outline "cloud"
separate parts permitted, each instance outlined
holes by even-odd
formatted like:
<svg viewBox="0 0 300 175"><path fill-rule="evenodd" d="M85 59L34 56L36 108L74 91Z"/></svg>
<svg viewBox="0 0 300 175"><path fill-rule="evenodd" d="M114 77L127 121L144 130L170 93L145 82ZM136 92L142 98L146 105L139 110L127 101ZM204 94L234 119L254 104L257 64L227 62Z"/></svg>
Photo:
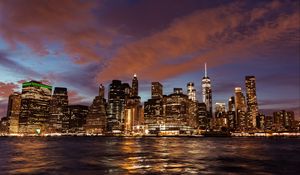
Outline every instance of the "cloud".
<svg viewBox="0 0 300 175"><path fill-rule="evenodd" d="M9 59L5 53L0 51L0 66L1 66L8 69L8 70L12 72L16 72L24 75L24 74L28 76L40 76L40 74L36 72L29 68L22 65L17 62L10 59Z"/></svg>
<svg viewBox="0 0 300 175"><path fill-rule="evenodd" d="M149 79L163 80L183 73L197 70L204 62L208 62L210 66L216 66L235 61L239 61L248 58L259 50L261 45L274 43L279 41L283 43L296 44L295 40L291 41L287 38L279 38L288 32L297 37L297 32L300 28L299 23L299 9L292 6L297 3L289 3L277 5L272 2L266 3L250 9L245 9L243 2L239 2L224 6L194 12L193 14L178 19L171 23L168 28L132 43L126 45L119 49L117 53L98 74L97 79L108 80L113 76L117 78L122 78L127 77L136 72L144 78ZM283 8L289 8L288 12L284 11ZM261 10L265 12L257 12Z"/></svg>
<svg viewBox="0 0 300 175"><path fill-rule="evenodd" d="M20 86L14 83L10 83L0 82L0 100L1 98L5 98L7 97L15 91L15 89L16 89Z"/></svg>
<svg viewBox="0 0 300 175"><path fill-rule="evenodd" d="M113 31L98 25L97 19L93 13L94 7L100 7L95 1L90 1L84 2L80 0L62 0L58 1L54 0L30 0L26 1L14 0L8 1L0 1L0 35L11 47L16 49L18 43L24 44L31 48L36 53L42 56L49 54L50 46L52 44L59 44L62 49L56 52L60 52L67 53L76 63L98 62L101 58L101 54L97 52L97 48L106 46L110 44Z"/></svg>
<svg viewBox="0 0 300 175"><path fill-rule="evenodd" d="M4 82L0 82L0 118L6 115L6 111L8 100L9 95L13 93L19 86L17 84L9 82L9 83Z"/></svg>
<svg viewBox="0 0 300 175"><path fill-rule="evenodd" d="M85 98L86 97L81 96L75 91L72 90L68 92L69 103L72 104L79 104L86 103Z"/></svg>

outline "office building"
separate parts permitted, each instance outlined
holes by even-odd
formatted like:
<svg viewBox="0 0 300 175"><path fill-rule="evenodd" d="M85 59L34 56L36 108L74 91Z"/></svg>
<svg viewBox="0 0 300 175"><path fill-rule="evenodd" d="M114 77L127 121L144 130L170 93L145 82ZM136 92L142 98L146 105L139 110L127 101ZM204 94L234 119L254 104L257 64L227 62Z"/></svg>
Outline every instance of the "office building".
<svg viewBox="0 0 300 175"><path fill-rule="evenodd" d="M84 127L86 123L86 119L88 111L88 106L82 105L69 105L68 107L69 125L67 130L66 133L85 133L85 129Z"/></svg>
<svg viewBox="0 0 300 175"><path fill-rule="evenodd" d="M134 76L132 80L132 92L131 96L138 96L138 89L139 85L138 87L138 81L137 76L135 73Z"/></svg>
<svg viewBox="0 0 300 175"><path fill-rule="evenodd" d="M250 122L250 125L255 128L257 123L256 120L256 119L258 115L258 106L256 92L256 81L254 76L246 76L245 79L246 88L247 106L247 110Z"/></svg>
<svg viewBox="0 0 300 175"><path fill-rule="evenodd" d="M237 128L239 131L243 131L247 130L248 124L247 113L246 115L247 110L245 98L245 96L243 95L241 87L236 87L235 90L235 98L234 96L235 102L236 114Z"/></svg>
<svg viewBox="0 0 300 175"><path fill-rule="evenodd" d="M108 103L107 118L107 131L110 132L116 133L120 133L124 132L124 121L125 123L124 114L126 101L130 96L131 89L128 83L123 83L119 80L113 80L111 84L109 86Z"/></svg>
<svg viewBox="0 0 300 175"><path fill-rule="evenodd" d="M151 98L154 99L161 99L163 96L163 85L158 82L152 82L151 89Z"/></svg>
<svg viewBox="0 0 300 175"><path fill-rule="evenodd" d="M14 134L18 133L19 127L19 119L21 107L21 94L16 92L9 96L7 112L8 124L8 132L12 134Z"/></svg>
<svg viewBox="0 0 300 175"><path fill-rule="evenodd" d="M194 83L193 82L189 82L188 84L187 82L187 92L188 98L194 102L196 102L197 98L196 100L196 90L194 86Z"/></svg>
<svg viewBox="0 0 300 175"><path fill-rule="evenodd" d="M47 127L47 123L49 120L49 109L52 91L52 86L46 85L40 82L34 81L30 81L22 84L21 105L21 109L19 121L19 131L20 133L31 134L40 134L46 132Z"/></svg>
<svg viewBox="0 0 300 175"><path fill-rule="evenodd" d="M207 72L206 63L205 64L205 74L203 78L202 79L202 102L206 104L207 109L208 113L208 116L211 120L212 118L212 91L210 78L207 76Z"/></svg>
<svg viewBox="0 0 300 175"><path fill-rule="evenodd" d="M85 129L87 134L104 134L106 130L107 106L106 99L105 101L104 95L105 89L103 85L101 84L99 88L99 92L98 96L95 97L91 106L89 107L87 116L86 121Z"/></svg>
<svg viewBox="0 0 300 175"><path fill-rule="evenodd" d="M68 95L67 88L61 87L55 87L50 104L50 116L48 124L49 124L48 129L47 129L49 133L61 133L62 131L62 122L63 118L67 115L68 111Z"/></svg>

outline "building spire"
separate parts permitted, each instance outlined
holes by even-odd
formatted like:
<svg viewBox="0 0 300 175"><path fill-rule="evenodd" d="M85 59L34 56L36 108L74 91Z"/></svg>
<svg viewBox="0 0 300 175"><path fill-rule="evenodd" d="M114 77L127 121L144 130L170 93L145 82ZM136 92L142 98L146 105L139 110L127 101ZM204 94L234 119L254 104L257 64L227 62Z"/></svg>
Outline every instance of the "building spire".
<svg viewBox="0 0 300 175"><path fill-rule="evenodd" d="M205 77L207 77L207 66L205 61Z"/></svg>

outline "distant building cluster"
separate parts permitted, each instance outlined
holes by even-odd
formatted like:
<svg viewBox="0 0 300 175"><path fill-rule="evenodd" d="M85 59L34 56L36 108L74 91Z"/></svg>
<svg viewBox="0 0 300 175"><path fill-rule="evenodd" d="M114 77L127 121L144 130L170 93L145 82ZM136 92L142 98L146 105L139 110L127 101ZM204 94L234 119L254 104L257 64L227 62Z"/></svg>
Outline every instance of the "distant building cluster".
<svg viewBox="0 0 300 175"><path fill-rule="evenodd" d="M99 92L90 106L78 105L69 105L67 88L61 87L54 87L35 81L31 81L23 83L21 93L15 92L9 96L7 112L7 117L2 118L0 125L1 133L18 134L53 134L57 133L74 134L105 135L189 135L212 131L231 132L287 132L299 131L299 122L295 120L293 112L283 110L273 113L273 116L267 116L259 112L256 93L256 81L254 76L245 76L246 97L243 93L241 87L235 87L234 91L234 95L229 98L228 103L222 102L215 103L213 111L212 98L212 91L211 80L207 75L206 64L205 66L205 74L201 82L201 88L202 100L198 101L196 97L196 89L193 82L187 82L187 92L185 93L182 88L174 88L173 93L167 95L163 94L163 85L158 82L152 82L151 87L151 98L142 104L139 94L139 82L135 74L130 85L119 80L113 80L108 89L108 100L105 99L105 89L103 85L99 85Z"/></svg>

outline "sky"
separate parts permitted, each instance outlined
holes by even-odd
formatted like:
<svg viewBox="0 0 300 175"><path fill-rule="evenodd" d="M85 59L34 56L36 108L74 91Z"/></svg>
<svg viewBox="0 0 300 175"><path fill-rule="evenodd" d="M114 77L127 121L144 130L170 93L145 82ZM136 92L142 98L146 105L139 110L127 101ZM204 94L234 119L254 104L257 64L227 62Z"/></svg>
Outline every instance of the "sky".
<svg viewBox="0 0 300 175"><path fill-rule="evenodd" d="M8 97L14 91L21 92L21 83L32 80L37 80L55 87L67 87L70 103L90 105L97 94L99 85L104 83L107 94L108 86L113 79L119 79L130 84L134 74L137 74L139 82L139 92L143 102L150 98L150 90L151 82L158 81L164 85L164 94L170 94L175 87L182 87L186 92L186 84L194 81L197 92L197 99L201 102L201 80L204 75L204 63L207 63L208 71L212 86L213 103L220 102L227 102L230 96L234 96L234 88L240 85L245 94L245 75L255 75L256 81L257 97L260 111L270 116L273 111L284 110L295 111L296 118L300 118L300 1L260 1L247 0L243 1L225 0L163 0L159 1L147 0L102 0L97 1L71 0L0 0L0 117L5 117Z"/></svg>

